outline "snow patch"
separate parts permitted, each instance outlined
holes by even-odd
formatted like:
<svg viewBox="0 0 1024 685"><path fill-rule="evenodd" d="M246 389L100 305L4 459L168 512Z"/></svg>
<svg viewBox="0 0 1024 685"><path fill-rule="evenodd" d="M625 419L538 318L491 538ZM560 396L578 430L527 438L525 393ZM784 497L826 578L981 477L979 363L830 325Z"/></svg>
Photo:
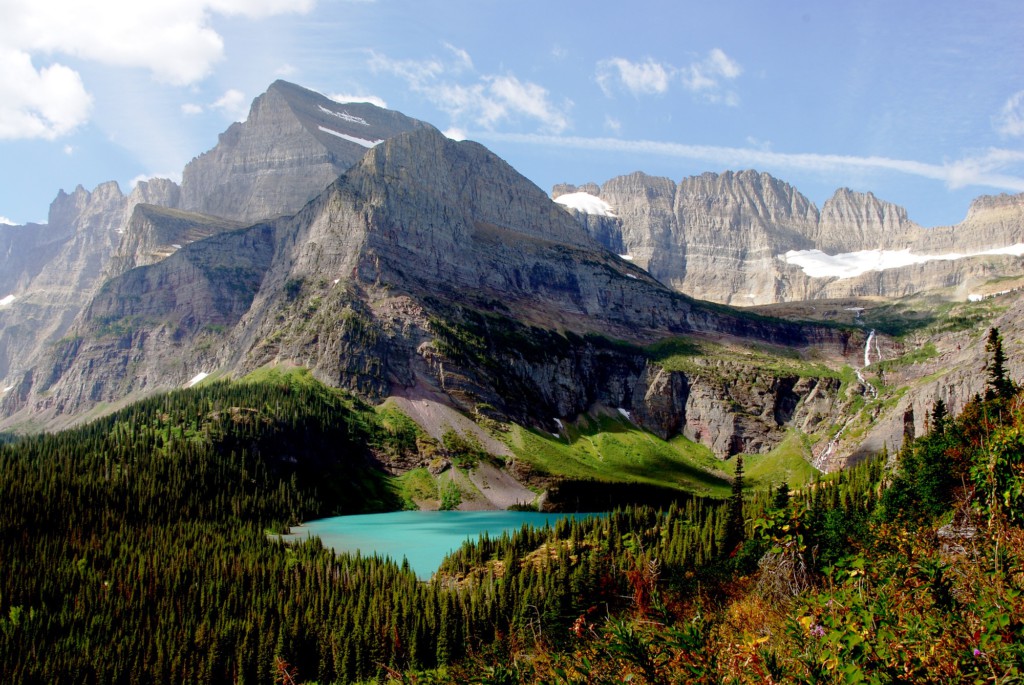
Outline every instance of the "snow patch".
<svg viewBox="0 0 1024 685"><path fill-rule="evenodd" d="M631 415L629 411L624 408L620 407L616 409L620 414L626 418L627 420L632 421Z"/></svg>
<svg viewBox="0 0 1024 685"><path fill-rule="evenodd" d="M333 282L334 285L337 285L340 281L340 279L334 279Z"/></svg>
<svg viewBox="0 0 1024 685"><path fill-rule="evenodd" d="M172 248L178 250L182 248L182 245L178 244L172 244Z"/></svg>
<svg viewBox="0 0 1024 685"><path fill-rule="evenodd" d="M913 254L909 248L898 250L885 250L879 249L829 255L819 250L791 250L777 257L787 263L800 267L809 277L820 278L835 277L841 280L858 276L871 271L879 271L924 263L930 261L951 261L975 256L998 255L1024 256L1024 242L1010 246L970 253L950 253L934 255Z"/></svg>
<svg viewBox="0 0 1024 685"><path fill-rule="evenodd" d="M14 295L8 295L0 299L0 306L6 306L12 303L16 298Z"/></svg>
<svg viewBox="0 0 1024 685"><path fill-rule="evenodd" d="M990 298L996 297L1013 292L1018 289L1009 289L986 294L968 294L968 301L973 302L978 302Z"/></svg>
<svg viewBox="0 0 1024 685"><path fill-rule="evenodd" d="M339 118L347 122L354 123L366 126L371 126L364 118L349 114L347 111L337 112L320 105L319 108L322 112Z"/></svg>
<svg viewBox="0 0 1024 685"><path fill-rule="evenodd" d="M626 273L627 277L637 280L639 278L635 275L631 274L627 274Z"/></svg>
<svg viewBox="0 0 1024 685"><path fill-rule="evenodd" d="M635 258L631 255L627 254L619 254L621 255L617 255L622 259L628 261L633 261L634 259Z"/></svg>
<svg viewBox="0 0 1024 685"><path fill-rule="evenodd" d="M612 206L603 200L593 195L583 192L575 192L562 195L554 199L555 202L587 214L612 217L616 217Z"/></svg>
<svg viewBox="0 0 1024 685"><path fill-rule="evenodd" d="M560 430L564 430L564 428L563 424L558 417L553 419L557 425L559 429Z"/></svg>
<svg viewBox="0 0 1024 685"><path fill-rule="evenodd" d="M209 376L209 373L205 372L198 373L182 387L189 388L197 384Z"/></svg>
<svg viewBox="0 0 1024 685"><path fill-rule="evenodd" d="M5 393L11 390L15 387L14 385L10 385L5 387L0 392Z"/></svg>
<svg viewBox="0 0 1024 685"><path fill-rule="evenodd" d="M372 141L365 139L352 136L318 125L318 129L324 132L343 139L357 144L367 148L372 148L385 141L382 139Z"/></svg>

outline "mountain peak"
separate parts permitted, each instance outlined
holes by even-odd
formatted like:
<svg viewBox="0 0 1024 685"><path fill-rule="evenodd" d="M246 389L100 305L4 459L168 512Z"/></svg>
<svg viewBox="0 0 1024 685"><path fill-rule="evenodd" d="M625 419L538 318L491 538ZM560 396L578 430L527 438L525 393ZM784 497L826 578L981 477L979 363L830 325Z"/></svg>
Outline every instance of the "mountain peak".
<svg viewBox="0 0 1024 685"><path fill-rule="evenodd" d="M253 101L247 121L233 124L221 135L216 147L192 160L183 171L181 209L240 221L251 222L296 212L346 170L356 163L368 149L399 133L425 126L422 122L368 103L339 104L319 93L279 79Z"/></svg>

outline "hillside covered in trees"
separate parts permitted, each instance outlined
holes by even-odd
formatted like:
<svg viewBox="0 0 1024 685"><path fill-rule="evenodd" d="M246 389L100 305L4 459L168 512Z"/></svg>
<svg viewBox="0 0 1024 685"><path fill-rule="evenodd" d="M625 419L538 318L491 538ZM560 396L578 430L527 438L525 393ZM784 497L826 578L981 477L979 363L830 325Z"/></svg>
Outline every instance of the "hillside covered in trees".
<svg viewBox="0 0 1024 685"><path fill-rule="evenodd" d="M958 682L1016 682L1024 671L1024 531L1024 395L1002 370L1000 337L992 331L989 389L953 418L936 403L927 434L902 449L790 491L785 485L766 492L744 489L741 465L727 501L684 496L663 509L632 506L609 515L467 544L427 583L391 560L334 555L315 541L287 547L274 534L299 521L326 515L395 509L404 505L393 481L374 466L376 455L412 449L417 437L406 426L302 374L262 374L243 382L215 383L150 399L70 432L11 440L0 446L0 668L5 683L343 683L364 681L409 683Z"/></svg>

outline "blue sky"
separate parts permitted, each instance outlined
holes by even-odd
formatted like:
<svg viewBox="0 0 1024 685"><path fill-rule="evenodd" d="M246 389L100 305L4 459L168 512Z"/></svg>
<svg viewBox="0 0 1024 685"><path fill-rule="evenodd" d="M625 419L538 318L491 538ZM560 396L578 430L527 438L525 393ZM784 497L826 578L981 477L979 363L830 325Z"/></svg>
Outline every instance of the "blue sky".
<svg viewBox="0 0 1024 685"><path fill-rule="evenodd" d="M911 219L927 226L957 223L976 195L1024 192L1024 3L1015 1L851 2L562 2L461 0L125 0L0 0L0 221L42 221L57 190L116 180L127 193L136 178L179 175L186 162L216 144L218 132L245 116L251 100L279 77L333 96L367 98L486 145L548 192L556 182L599 182L638 170L675 179L708 171L751 168L769 172L795 186L819 206L840 186L868 192L906 207Z"/></svg>

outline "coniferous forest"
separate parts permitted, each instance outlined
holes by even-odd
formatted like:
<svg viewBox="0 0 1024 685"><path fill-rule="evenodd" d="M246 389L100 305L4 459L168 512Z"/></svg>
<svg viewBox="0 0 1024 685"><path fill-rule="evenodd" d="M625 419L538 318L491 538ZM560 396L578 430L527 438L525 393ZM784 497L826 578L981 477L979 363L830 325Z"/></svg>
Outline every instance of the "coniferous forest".
<svg viewBox="0 0 1024 685"><path fill-rule="evenodd" d="M0 452L0 675L9 683L418 683L1019 682L1024 675L1024 395L1001 367L998 331L992 334L989 391L953 416L937 401L925 436L855 467L791 489L784 483L764 492L744 488L742 464L737 465L734 492L726 501L685 497L665 508L637 507L465 545L426 583L398 562L331 554L316 541L286 546L276 535L292 523L324 516L401 508L403 501L375 463L376 454L414 449L412 430L383 420L371 407L300 374L266 374L248 381L215 383L148 399L82 427L55 434L5 440Z"/></svg>

